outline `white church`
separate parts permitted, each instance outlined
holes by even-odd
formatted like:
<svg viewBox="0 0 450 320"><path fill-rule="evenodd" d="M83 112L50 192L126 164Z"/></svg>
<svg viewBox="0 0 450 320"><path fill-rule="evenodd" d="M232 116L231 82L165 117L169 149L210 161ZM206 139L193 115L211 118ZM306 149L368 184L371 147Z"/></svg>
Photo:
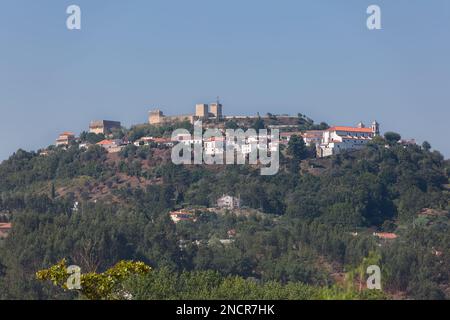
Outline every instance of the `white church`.
<svg viewBox="0 0 450 320"><path fill-rule="evenodd" d="M326 157L338 154L343 151L357 150L362 148L376 136L380 135L380 125L374 120L370 128L366 128L364 124L361 121L356 127L338 126L331 127L323 132L322 140L317 150L319 157Z"/></svg>

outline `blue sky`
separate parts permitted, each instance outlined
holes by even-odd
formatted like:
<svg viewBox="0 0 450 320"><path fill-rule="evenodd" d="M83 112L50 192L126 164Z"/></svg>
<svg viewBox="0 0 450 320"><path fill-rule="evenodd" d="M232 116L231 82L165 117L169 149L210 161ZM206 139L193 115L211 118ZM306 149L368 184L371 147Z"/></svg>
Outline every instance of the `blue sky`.
<svg viewBox="0 0 450 320"><path fill-rule="evenodd" d="M59 132L70 130L78 133L87 129L90 120L97 119L121 120L126 126L146 121L148 110L159 107L169 114L193 112L195 103L208 103L220 96L227 114L304 113L316 120L338 125L352 125L362 120L368 123L374 119L380 121L383 131L396 131L406 138L429 141L433 147L450 156L449 132L450 106L450 1L446 0L279 0L189 0L107 0L2 0L0 13L0 161L19 148L33 150L52 144ZM82 8L82 31L66 30L66 8L73 3ZM382 12L382 30L370 31L366 28L366 9L371 4L380 5Z"/></svg>

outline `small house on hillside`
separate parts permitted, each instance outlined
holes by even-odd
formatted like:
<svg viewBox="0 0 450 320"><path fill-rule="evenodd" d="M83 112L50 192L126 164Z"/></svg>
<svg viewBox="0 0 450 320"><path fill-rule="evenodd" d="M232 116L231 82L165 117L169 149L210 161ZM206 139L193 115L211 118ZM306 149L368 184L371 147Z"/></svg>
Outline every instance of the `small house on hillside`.
<svg viewBox="0 0 450 320"><path fill-rule="evenodd" d="M223 195L222 197L217 200L217 207L220 208L232 210L241 208L241 203L240 198L235 197L228 195Z"/></svg>
<svg viewBox="0 0 450 320"><path fill-rule="evenodd" d="M103 148L109 153L116 153L121 151L123 147L123 141L119 139L110 140L106 139L97 143L97 145L101 146Z"/></svg>
<svg viewBox="0 0 450 320"><path fill-rule="evenodd" d="M373 235L381 239L386 240L393 240L398 238L398 236L394 233L374 233Z"/></svg>
<svg viewBox="0 0 450 320"><path fill-rule="evenodd" d="M9 234L12 228L12 224L10 223L0 223L0 239L5 239Z"/></svg>
<svg viewBox="0 0 450 320"><path fill-rule="evenodd" d="M196 220L195 214L193 212L185 210L181 210L177 211L173 211L169 213L170 215L170 217L175 224L176 224L182 221L191 221L195 222Z"/></svg>
<svg viewBox="0 0 450 320"><path fill-rule="evenodd" d="M55 144L57 146L69 146L74 140L75 142L75 134L71 132L63 132L65 133L61 133L58 137Z"/></svg>

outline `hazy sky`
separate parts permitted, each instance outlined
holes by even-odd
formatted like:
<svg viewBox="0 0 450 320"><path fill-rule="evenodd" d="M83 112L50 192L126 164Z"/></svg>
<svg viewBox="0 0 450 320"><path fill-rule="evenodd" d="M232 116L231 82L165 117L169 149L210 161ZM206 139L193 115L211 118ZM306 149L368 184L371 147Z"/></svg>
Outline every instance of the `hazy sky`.
<svg viewBox="0 0 450 320"><path fill-rule="evenodd" d="M59 132L70 130L77 133L87 129L90 120L99 119L121 120L126 126L147 121L147 111L159 106L166 114L193 113L195 103L210 103L220 96L227 114L304 113L316 120L332 124L353 125L362 120L367 123L374 119L380 121L383 131L392 130L401 133L403 137L429 141L434 147L450 157L449 130L450 108L450 1L446 0L276 0L120 0L1 0L0 12L0 161L19 148L33 150L52 144ZM69 31L66 27L66 8L73 3L82 8L82 31ZM382 30L369 31L366 26L366 9L371 4L380 5L382 12Z"/></svg>

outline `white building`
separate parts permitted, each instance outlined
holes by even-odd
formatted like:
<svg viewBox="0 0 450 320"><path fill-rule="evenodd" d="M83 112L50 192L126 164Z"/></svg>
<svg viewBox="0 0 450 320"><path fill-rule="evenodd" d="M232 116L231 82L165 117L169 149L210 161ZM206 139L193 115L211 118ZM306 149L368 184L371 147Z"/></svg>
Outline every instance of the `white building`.
<svg viewBox="0 0 450 320"><path fill-rule="evenodd" d="M322 140L324 131L322 130L310 130L305 132L301 135L304 141L307 146L316 145L316 146L320 145Z"/></svg>
<svg viewBox="0 0 450 320"><path fill-rule="evenodd" d="M69 146L74 140L75 142L75 137L74 133L70 132L65 132L61 134L60 134L56 141L56 146Z"/></svg>
<svg viewBox="0 0 450 320"><path fill-rule="evenodd" d="M278 152L279 148L279 142L270 142L269 145L269 151L272 152Z"/></svg>
<svg viewBox="0 0 450 320"><path fill-rule="evenodd" d="M173 222L176 224L182 221L191 221L195 222L196 221L195 214L192 212L185 210L180 210L178 211L174 211L169 213L169 215Z"/></svg>
<svg viewBox="0 0 450 320"><path fill-rule="evenodd" d="M232 210L235 209L239 209L241 205L240 199L239 198L227 195L223 195L222 197L217 200L217 205L219 208L223 208Z"/></svg>
<svg viewBox="0 0 450 320"><path fill-rule="evenodd" d="M147 146L154 142L154 137L142 137L134 142L134 145L138 147L141 146Z"/></svg>
<svg viewBox="0 0 450 320"><path fill-rule="evenodd" d="M222 154L223 154L224 150L224 145L225 139L222 137L212 137L204 141L204 148L205 154L209 155Z"/></svg>
<svg viewBox="0 0 450 320"><path fill-rule="evenodd" d="M380 134L379 125L375 120L371 127L367 128L361 123L356 127L338 126L332 127L324 131L323 134L322 141L318 149L318 157L325 157L340 153L344 151L357 150L362 148L376 136Z"/></svg>

